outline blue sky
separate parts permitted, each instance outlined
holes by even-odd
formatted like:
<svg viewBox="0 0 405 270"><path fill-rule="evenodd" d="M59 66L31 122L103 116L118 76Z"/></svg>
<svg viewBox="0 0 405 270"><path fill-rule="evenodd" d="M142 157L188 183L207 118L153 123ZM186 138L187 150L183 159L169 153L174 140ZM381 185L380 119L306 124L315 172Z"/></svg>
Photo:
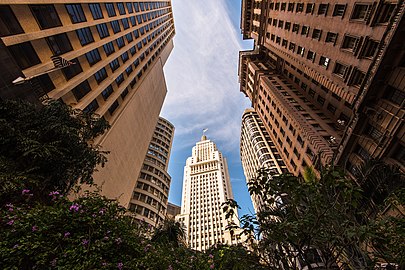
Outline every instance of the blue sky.
<svg viewBox="0 0 405 270"><path fill-rule="evenodd" d="M168 91L161 115L173 123L176 129L169 167L169 172L172 178L172 182L169 197L170 202L180 205L184 167L186 160L191 154L191 149L201 137L203 128L208 128L207 137L215 142L220 150L227 159L234 196L242 208L239 212L239 216L253 211L250 197L247 189L239 154L239 144L241 116L245 108L250 107L250 101L240 92L237 73L239 50L252 49L252 41L242 41L239 27L240 23L240 0L172 0L176 32L174 40L175 46L164 68Z"/></svg>

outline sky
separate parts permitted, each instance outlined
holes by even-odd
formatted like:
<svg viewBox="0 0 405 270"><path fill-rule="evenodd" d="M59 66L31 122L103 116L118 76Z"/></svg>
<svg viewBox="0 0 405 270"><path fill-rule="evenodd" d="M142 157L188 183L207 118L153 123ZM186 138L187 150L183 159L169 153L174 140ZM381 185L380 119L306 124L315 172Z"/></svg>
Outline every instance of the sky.
<svg viewBox="0 0 405 270"><path fill-rule="evenodd" d="M168 91L161 115L175 125L175 133L169 165L169 170L172 180L169 196L169 201L177 205L181 205L181 197L184 167L187 159L191 154L192 147L201 139L203 128L208 128L206 134L208 138L215 142L218 148L227 159L234 197L241 207L239 214L253 213L253 208L246 184L240 159L239 145L241 118L244 109L250 107L250 102L239 89L238 76L238 54L240 50L252 49L253 41L243 41L240 31L241 0L172 0L176 34L174 40L174 48L164 68Z"/></svg>

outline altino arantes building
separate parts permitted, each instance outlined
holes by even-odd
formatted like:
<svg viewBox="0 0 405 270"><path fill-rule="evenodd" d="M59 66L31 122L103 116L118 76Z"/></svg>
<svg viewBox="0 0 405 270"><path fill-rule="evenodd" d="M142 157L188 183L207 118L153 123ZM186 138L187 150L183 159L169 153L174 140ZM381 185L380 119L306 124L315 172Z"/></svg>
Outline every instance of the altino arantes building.
<svg viewBox="0 0 405 270"><path fill-rule="evenodd" d="M291 1L243 0L241 26L243 37L255 39L255 46L253 50L240 52L239 65L240 90L251 100L252 106L258 114L289 171L297 175L302 175L304 168L334 161L345 167L350 174L355 175L357 166L370 159L380 159L387 163L396 165L405 170L404 108L405 90L405 45L403 35L405 28L403 16L405 6L403 1L299 1Z"/></svg>
<svg viewBox="0 0 405 270"><path fill-rule="evenodd" d="M61 100L75 108L92 111L107 119L112 128L97 140L104 150L110 151L107 166L94 174L95 182L101 186L103 195L113 198L117 198L122 205L128 206L145 158L167 90L163 72L163 67L173 47L173 37L175 33L171 2L159 0L151 1L73 1L61 0L49 1L31 0L18 2L5 0L0 4L0 68L6 72L1 81L0 98L23 98L33 100L48 97ZM74 64L60 70L47 73L53 66L51 56L60 56ZM44 74L21 86L13 86L11 82L19 76L27 78L44 72Z"/></svg>

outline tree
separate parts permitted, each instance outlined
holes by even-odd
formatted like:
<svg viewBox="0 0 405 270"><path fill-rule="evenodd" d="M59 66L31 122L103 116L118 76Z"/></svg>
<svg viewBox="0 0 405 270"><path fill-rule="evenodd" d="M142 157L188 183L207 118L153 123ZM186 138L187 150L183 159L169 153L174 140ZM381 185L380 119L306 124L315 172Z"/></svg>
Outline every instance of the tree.
<svg viewBox="0 0 405 270"><path fill-rule="evenodd" d="M354 269L373 269L376 260L389 261L402 264L403 259L398 256L393 256L394 250L377 250L374 245L380 241L387 241L380 247L387 247L393 244L402 246L405 241L404 235L402 219L390 219L389 227L383 227L387 219L360 221L357 217L365 214L358 208L363 199L364 192L337 167L331 166L321 170L319 179L311 172L307 173L305 179L288 174L276 176L271 176L266 169L261 170L258 177L249 182L249 191L263 200L265 204L257 217L247 216L242 217L241 224L250 233L255 226L252 226L257 219L259 234L259 249L263 259L273 269L297 269L305 265L310 269L318 268L327 269L335 269L339 266ZM235 203L230 201L229 205Z"/></svg>
<svg viewBox="0 0 405 270"><path fill-rule="evenodd" d="M173 219L166 218L163 222L155 231L152 237L152 242L155 242L161 244L169 244L175 246L173 247L178 247L182 245L185 246L185 231L180 222L177 222Z"/></svg>
<svg viewBox="0 0 405 270"><path fill-rule="evenodd" d="M0 101L0 202L8 202L12 196L17 198L22 189L31 190L35 196L41 196L45 198L48 193L56 190L62 194L66 194L78 183L93 184L93 179L92 175L97 165L105 165L107 152L100 151L99 146L92 144L93 140L110 127L105 120L96 115L72 108L60 101L48 100L42 107L23 101Z"/></svg>

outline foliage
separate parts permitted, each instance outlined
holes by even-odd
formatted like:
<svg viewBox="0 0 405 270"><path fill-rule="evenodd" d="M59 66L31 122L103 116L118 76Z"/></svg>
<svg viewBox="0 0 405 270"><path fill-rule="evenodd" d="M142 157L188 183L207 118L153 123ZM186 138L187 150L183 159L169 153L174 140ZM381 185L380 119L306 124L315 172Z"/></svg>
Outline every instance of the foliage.
<svg viewBox="0 0 405 270"><path fill-rule="evenodd" d="M364 200L364 192L338 168L331 166L321 171L319 180L310 170L304 179L288 174L272 176L265 170L261 170L258 177L249 183L249 189L250 193L260 197L264 202L261 212L254 216L247 216L242 218L241 223L246 233L256 232L259 240L259 248L263 260L273 269L297 268L301 265L307 265L309 269L320 265L325 269L334 269L339 265L354 269L373 269L375 261L388 261L402 264L404 259L404 221L399 218L384 218L363 220L358 218L364 214L359 206ZM235 202L228 202L230 207L235 206Z"/></svg>
<svg viewBox="0 0 405 270"><path fill-rule="evenodd" d="M152 237L152 241L156 243L165 245L166 244L171 244L176 247L178 247L181 245L185 246L186 241L185 240L185 231L181 224L173 219L165 219L163 223L157 229Z"/></svg>
<svg viewBox="0 0 405 270"><path fill-rule="evenodd" d="M93 184L92 175L97 165L103 165L106 161L105 152L99 150L98 146L91 143L93 139L100 135L109 127L107 122L98 116L74 109L60 101L50 100L43 106L38 106L22 101L0 101L0 202L5 202L16 196L24 187L34 191L36 199L43 199L36 197L57 190L65 195L77 183Z"/></svg>

